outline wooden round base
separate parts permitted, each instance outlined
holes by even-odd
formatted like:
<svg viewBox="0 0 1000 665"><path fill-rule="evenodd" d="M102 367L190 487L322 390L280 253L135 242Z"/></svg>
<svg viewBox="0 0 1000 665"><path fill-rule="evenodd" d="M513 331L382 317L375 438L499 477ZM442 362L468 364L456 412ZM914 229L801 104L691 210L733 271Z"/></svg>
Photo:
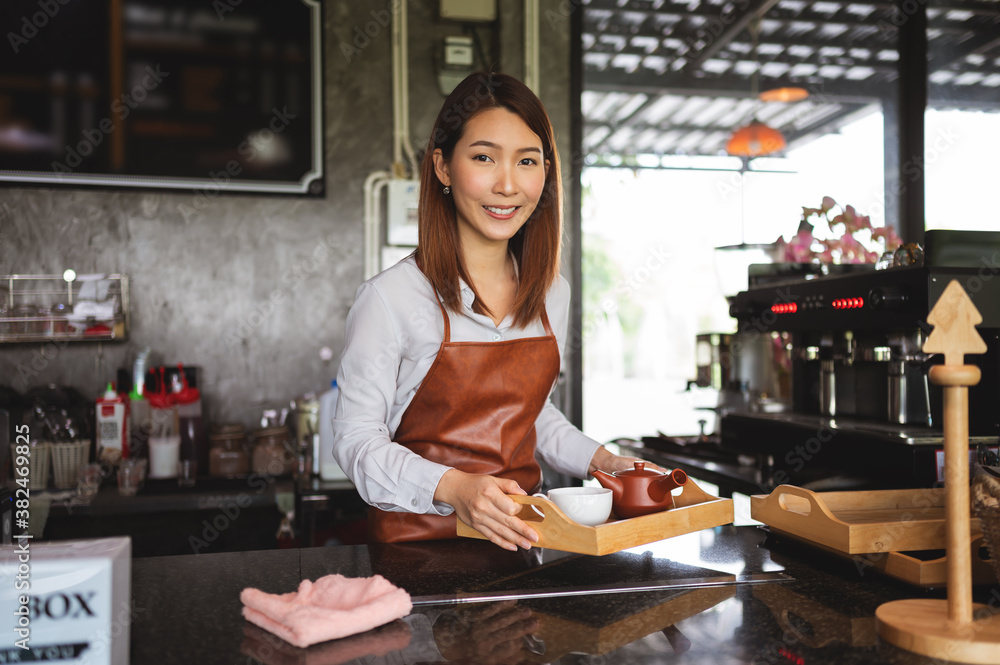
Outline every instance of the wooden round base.
<svg viewBox="0 0 1000 665"><path fill-rule="evenodd" d="M981 604L973 604L973 616L980 619L964 625L956 624L948 620L947 600L930 599L907 599L883 604L876 609L878 635L883 639L905 650L931 657L953 662L992 665L1000 664L1000 615Z"/></svg>

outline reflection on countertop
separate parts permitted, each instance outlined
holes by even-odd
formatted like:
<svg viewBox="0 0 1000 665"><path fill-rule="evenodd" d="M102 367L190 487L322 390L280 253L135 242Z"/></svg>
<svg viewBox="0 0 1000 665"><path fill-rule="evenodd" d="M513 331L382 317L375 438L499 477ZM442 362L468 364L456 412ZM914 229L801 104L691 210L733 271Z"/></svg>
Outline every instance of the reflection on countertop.
<svg viewBox="0 0 1000 665"><path fill-rule="evenodd" d="M729 526L705 530L613 555L594 557L543 550L508 552L482 541L458 540L409 544L319 548L141 559L133 561L132 663L199 662L335 665L342 663L548 663L596 665L604 663L800 663L842 665L880 663L923 665L930 662L880 642L874 632L874 609L888 600L929 595L848 561L787 547L761 529ZM240 615L239 591L249 585L271 593L292 591L302 579L315 579L332 572L356 577L379 573L411 593L417 603L411 616L366 633L300 650L245 622ZM574 597L531 597L489 602L420 603L428 596L466 597L484 593L524 592L549 589L584 590ZM662 591L590 593L608 585L635 586L652 582L663 583ZM1000 588L977 587L978 599L1000 609ZM717 580L714 586L684 586L691 579ZM178 578L199 583L178 584Z"/></svg>

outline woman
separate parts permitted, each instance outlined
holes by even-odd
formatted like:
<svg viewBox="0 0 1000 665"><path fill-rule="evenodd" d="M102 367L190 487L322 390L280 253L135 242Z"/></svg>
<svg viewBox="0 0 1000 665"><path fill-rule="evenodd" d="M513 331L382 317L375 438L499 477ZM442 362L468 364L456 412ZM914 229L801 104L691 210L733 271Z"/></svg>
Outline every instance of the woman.
<svg viewBox="0 0 1000 665"><path fill-rule="evenodd" d="M559 273L562 197L559 166L550 121L539 99L522 83L507 75L479 73L468 76L448 97L437 118L421 168L418 249L411 256L361 285L347 320L344 351L338 376L340 395L334 422L334 456L370 506L369 529L372 540L386 542L456 537L456 516L505 549L530 548L538 534L517 516L520 506L507 495L536 492L542 480L536 453L557 471L584 479L596 468L612 471L630 468L635 458L616 456L574 428L548 400L560 368L560 354L567 332L569 287Z"/></svg>

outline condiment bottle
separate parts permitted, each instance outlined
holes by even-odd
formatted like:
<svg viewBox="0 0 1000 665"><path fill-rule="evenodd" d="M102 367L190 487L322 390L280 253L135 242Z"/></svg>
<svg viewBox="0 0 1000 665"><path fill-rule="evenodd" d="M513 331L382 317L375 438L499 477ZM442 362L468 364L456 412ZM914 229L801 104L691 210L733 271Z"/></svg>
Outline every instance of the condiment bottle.
<svg viewBox="0 0 1000 665"><path fill-rule="evenodd" d="M112 384L108 383L106 391L103 396L96 399L96 455L98 461L110 464L118 464L120 460L129 456L128 439L129 432L127 423L128 407L127 397L116 394Z"/></svg>

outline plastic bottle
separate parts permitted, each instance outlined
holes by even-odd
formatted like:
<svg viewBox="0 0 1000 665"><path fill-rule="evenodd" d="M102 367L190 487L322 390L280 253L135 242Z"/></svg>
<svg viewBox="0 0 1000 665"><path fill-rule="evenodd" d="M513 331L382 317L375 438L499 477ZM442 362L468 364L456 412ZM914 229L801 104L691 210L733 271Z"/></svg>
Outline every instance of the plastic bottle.
<svg viewBox="0 0 1000 665"><path fill-rule="evenodd" d="M180 461L195 461L196 474L207 475L209 468L209 445L202 419L202 406L199 390L188 385L182 364L178 364L178 373L182 388L172 395L177 406L178 420L180 439Z"/></svg>
<svg viewBox="0 0 1000 665"><path fill-rule="evenodd" d="M103 396L98 398L96 402L96 452L98 461L113 464L117 464L121 459L129 457L128 400L126 396L117 394L112 384L108 383L106 391Z"/></svg>
<svg viewBox="0 0 1000 665"><path fill-rule="evenodd" d="M320 442L320 477L324 480L343 480L348 478L337 463L333 456L333 429L331 421L335 414L339 391L335 378L331 383L331 388L320 396L319 426Z"/></svg>

